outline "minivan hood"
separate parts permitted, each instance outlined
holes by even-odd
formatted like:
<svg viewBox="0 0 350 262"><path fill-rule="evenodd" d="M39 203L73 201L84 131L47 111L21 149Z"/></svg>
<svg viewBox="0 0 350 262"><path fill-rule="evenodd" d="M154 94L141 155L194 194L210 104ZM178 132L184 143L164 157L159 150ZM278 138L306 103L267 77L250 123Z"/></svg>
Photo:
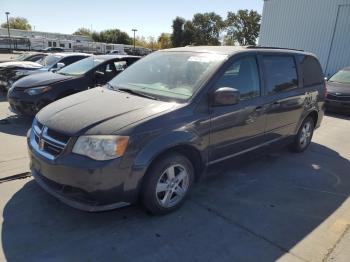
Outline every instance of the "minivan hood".
<svg viewBox="0 0 350 262"><path fill-rule="evenodd" d="M339 93L345 95L350 95L350 84L339 83L335 82L329 82L328 80L327 85L327 91L330 93Z"/></svg>
<svg viewBox="0 0 350 262"><path fill-rule="evenodd" d="M47 85L72 79L75 76L68 76L50 72L44 72L42 73L29 75L18 80L14 85L22 88L23 89L40 86Z"/></svg>
<svg viewBox="0 0 350 262"><path fill-rule="evenodd" d="M36 117L39 122L45 126L58 132L71 136L78 136L84 134L103 135L112 134L121 129L136 122L149 117L174 108L178 104L154 100L133 95L126 93L111 90L101 87L93 89L76 94L57 101L47 106L38 113Z"/></svg>
<svg viewBox="0 0 350 262"><path fill-rule="evenodd" d="M35 62L27 61L12 61L10 62L6 62L0 63L0 67L5 68L13 68L30 69L38 69L43 67L44 66L40 64Z"/></svg>

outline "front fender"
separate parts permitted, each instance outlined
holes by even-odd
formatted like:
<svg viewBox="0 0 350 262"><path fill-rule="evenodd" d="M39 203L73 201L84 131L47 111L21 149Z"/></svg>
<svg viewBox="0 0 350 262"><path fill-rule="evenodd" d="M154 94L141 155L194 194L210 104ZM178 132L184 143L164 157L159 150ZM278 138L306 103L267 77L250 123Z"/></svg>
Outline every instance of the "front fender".
<svg viewBox="0 0 350 262"><path fill-rule="evenodd" d="M202 147L202 139L196 135L190 132L186 131L172 131L174 132L167 133L157 137L145 145L142 149L137 155L134 161L133 166L137 169L146 167L147 168L150 164L160 153L165 151L173 147L181 145L188 145L193 147L201 151Z"/></svg>
<svg viewBox="0 0 350 262"><path fill-rule="evenodd" d="M139 188L141 184L143 178L148 168L154 159L164 152L176 146L184 145L191 146L197 149L201 152L203 152L202 139L194 134L187 131L174 131L159 136L155 136L152 140L145 144L135 157L132 166L131 175L127 181L125 185L126 188Z"/></svg>

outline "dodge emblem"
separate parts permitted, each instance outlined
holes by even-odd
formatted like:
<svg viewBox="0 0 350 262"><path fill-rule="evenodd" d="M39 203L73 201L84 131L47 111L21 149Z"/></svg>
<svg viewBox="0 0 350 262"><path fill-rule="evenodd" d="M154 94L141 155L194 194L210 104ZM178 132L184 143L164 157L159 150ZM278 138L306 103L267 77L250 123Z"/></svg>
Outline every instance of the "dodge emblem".
<svg viewBox="0 0 350 262"><path fill-rule="evenodd" d="M38 145L39 143L39 149L42 150L44 149L44 141L40 136L39 141Z"/></svg>

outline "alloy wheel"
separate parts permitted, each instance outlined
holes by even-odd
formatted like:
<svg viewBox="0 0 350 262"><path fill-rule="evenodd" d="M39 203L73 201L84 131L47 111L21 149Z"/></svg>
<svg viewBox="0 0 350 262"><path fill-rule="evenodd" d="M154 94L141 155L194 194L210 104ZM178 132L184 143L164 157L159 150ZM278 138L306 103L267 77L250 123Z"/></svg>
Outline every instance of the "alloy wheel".
<svg viewBox="0 0 350 262"><path fill-rule="evenodd" d="M173 164L166 169L162 174L159 179L156 188L156 197L159 204L160 205L165 208L170 208L174 206L180 202L185 196L189 188L189 176L188 172L185 167L179 164Z"/></svg>
<svg viewBox="0 0 350 262"><path fill-rule="evenodd" d="M306 147L309 143L311 139L312 133L312 125L310 121L306 121L308 122L305 122L303 128L302 128L300 137L299 141L300 145L302 148Z"/></svg>

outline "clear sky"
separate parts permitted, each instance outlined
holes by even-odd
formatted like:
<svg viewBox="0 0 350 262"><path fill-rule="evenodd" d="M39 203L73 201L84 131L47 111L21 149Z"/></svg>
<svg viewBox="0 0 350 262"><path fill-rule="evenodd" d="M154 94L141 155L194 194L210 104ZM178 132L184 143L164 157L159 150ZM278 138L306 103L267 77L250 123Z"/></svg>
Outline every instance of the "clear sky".
<svg viewBox="0 0 350 262"><path fill-rule="evenodd" d="M138 34L146 37L150 36L157 37L163 32L171 32L172 21L176 16L180 16L190 20L196 12L209 12L213 11L225 18L228 11L236 11L239 9L253 9L262 14L263 0L150 0L146 1L140 0L122 0L58 0L54 1L46 0L0 0L0 23L6 20L5 12L9 11L11 16L21 16L27 18L32 26L35 26L35 30L42 31L66 33L72 33L77 29L81 27L93 28L96 31L113 28L117 28L132 34L131 29L134 28L138 29Z"/></svg>

